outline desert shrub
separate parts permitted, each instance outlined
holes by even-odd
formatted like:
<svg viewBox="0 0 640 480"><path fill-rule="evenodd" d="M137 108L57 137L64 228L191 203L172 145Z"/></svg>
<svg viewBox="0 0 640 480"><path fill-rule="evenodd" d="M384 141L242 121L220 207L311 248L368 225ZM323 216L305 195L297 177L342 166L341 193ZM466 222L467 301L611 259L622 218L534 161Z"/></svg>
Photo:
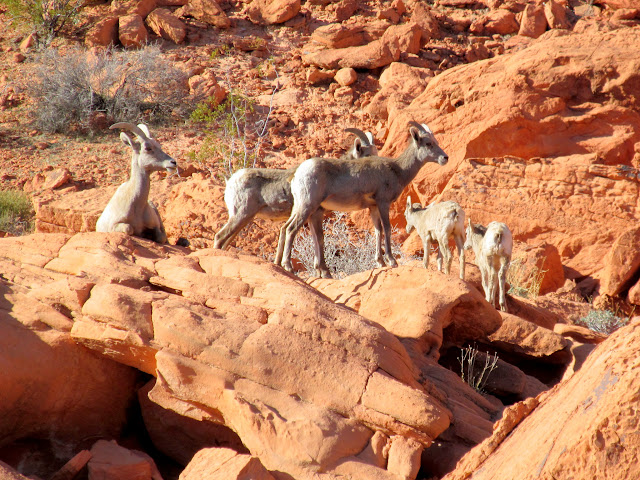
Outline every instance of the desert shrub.
<svg viewBox="0 0 640 480"><path fill-rule="evenodd" d="M0 4L5 5L13 24L36 33L40 44L45 46L50 44L53 39L59 35L65 26L76 22L81 6L82 8L83 2L76 0L0 0Z"/></svg>
<svg viewBox="0 0 640 480"><path fill-rule="evenodd" d="M521 257L515 257L511 262L506 279L510 286L508 293L525 298L536 298L539 294L541 285L546 271L535 266L527 268L525 259Z"/></svg>
<svg viewBox="0 0 640 480"><path fill-rule="evenodd" d="M227 96L225 100L218 104L212 99L200 103L191 114L192 121L203 124L207 135L198 150L190 153L191 158L205 164L212 161L216 164L223 167L225 176L229 177L238 169L250 167L255 167L257 160L261 157L264 140L268 135L267 129L272 109L261 108L247 95L238 91L232 91Z"/></svg>
<svg viewBox="0 0 640 480"><path fill-rule="evenodd" d="M497 354L492 357L490 354L481 353L476 347L469 346L462 349L458 358L461 369L461 379L479 393L484 393L484 388L492 371L496 368L498 359ZM484 363L478 358L480 352L480 357L484 357Z"/></svg>
<svg viewBox="0 0 640 480"><path fill-rule="evenodd" d="M375 257L376 250L375 235L368 231L364 232L357 232L346 224L346 212L334 212L332 216L325 219L323 223L323 228L325 240L325 261L331 273L334 278L342 278L360 272L377 268ZM309 229L305 227L299 231L294 241L293 254L303 265L308 275L315 275L314 262L315 257L313 239ZM399 263L403 263L403 254L398 243L392 241L392 253L398 259Z"/></svg>
<svg viewBox="0 0 640 480"><path fill-rule="evenodd" d="M588 312L586 316L579 319L576 323L584 326L595 332L608 335L620 328L628 323L628 318L619 316L610 310L603 310L593 309Z"/></svg>
<svg viewBox="0 0 640 480"><path fill-rule="evenodd" d="M96 53L73 49L63 54L55 49L45 49L38 58L31 93L38 102L34 112L37 125L46 132L91 131L105 127L104 122L100 123L95 120L101 117L108 123L117 121L157 123L174 115L181 115L187 107L184 102L187 94L185 74L163 59L158 46L148 46L139 50L123 51L108 49Z"/></svg>
<svg viewBox="0 0 640 480"><path fill-rule="evenodd" d="M15 235L22 235L32 231L32 222L34 214L32 204L28 196L22 192L17 190L0 191L0 231L6 232Z"/></svg>

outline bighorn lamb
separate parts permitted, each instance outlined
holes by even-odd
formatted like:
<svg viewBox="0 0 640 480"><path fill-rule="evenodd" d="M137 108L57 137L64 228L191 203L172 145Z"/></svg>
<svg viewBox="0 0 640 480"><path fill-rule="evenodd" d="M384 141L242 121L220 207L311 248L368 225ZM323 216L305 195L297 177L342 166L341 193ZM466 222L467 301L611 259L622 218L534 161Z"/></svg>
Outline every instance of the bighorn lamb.
<svg viewBox="0 0 640 480"><path fill-rule="evenodd" d="M150 173L164 169L175 171L178 162L163 151L159 143L151 137L149 130L145 124L136 125L129 123L116 123L109 129L123 129L120 135L121 141L132 148L131 171L129 180L118 187L99 218L96 225L96 232L121 232L151 239L159 243L166 243L167 239L165 229L157 209L153 203L148 200L150 189Z"/></svg>
<svg viewBox="0 0 640 480"><path fill-rule="evenodd" d="M493 221L486 227L479 224L474 225L469 218L466 235L465 249L473 248L481 274L483 287L487 301L495 306L496 286L499 286L499 304L502 311L507 311L505 286L507 272L510 264L513 245L512 233L505 223Z"/></svg>
<svg viewBox="0 0 640 480"><path fill-rule="evenodd" d="M238 233L256 217L275 221L288 219L293 205L293 198L291 192L290 180L298 166L288 169L245 168L235 172L227 182L224 198L228 210L229 220L215 236L214 248L226 249ZM377 150L374 144L372 134L356 128L349 128L345 131L356 135L353 146L340 158L347 159L355 159L377 154Z"/></svg>
<svg viewBox="0 0 640 480"><path fill-rule="evenodd" d="M437 265L439 271L443 271L443 258L444 260L444 272L449 275L452 259L452 254L449 248L449 240L452 236L457 248L460 265L460 278L464 280L465 262L464 244L465 240L465 213L458 203L451 201L447 201L431 204L423 208L419 203L412 204L410 195L406 203L405 216L407 223L406 230L409 234L414 227L422 240L424 252L423 259L424 267L428 268L430 248L431 243L438 243Z"/></svg>
<svg viewBox="0 0 640 480"><path fill-rule="evenodd" d="M281 229L279 245L275 263L280 264L288 271L292 271L291 252L294 238L301 227L307 220L314 219L319 209L346 211L352 211L368 208L376 231L376 261L379 266L384 266L381 244L382 229L384 229L386 261L389 265L395 267L397 263L391 252L391 230L389 218L389 209L391 204L427 162L436 162L442 165L447 164L448 156L440 147L430 129L413 121L409 130L410 135L409 144L403 153L396 159L377 156L372 156L358 161L350 160L335 160L316 158L306 160L297 169L291 182L291 186L294 204L291 216ZM324 265L324 252L320 248L316 253L316 265ZM328 270L323 276L330 277ZM318 230L322 228L321 221Z"/></svg>

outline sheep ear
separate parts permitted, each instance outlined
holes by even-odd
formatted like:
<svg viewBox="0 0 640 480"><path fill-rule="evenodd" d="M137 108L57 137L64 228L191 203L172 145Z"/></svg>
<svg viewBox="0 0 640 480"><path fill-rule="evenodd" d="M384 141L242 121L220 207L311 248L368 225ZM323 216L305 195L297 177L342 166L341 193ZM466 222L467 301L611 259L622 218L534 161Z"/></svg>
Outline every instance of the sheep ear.
<svg viewBox="0 0 640 480"><path fill-rule="evenodd" d="M418 128L412 126L409 131L414 141L419 142L421 137L421 133Z"/></svg>
<svg viewBox="0 0 640 480"><path fill-rule="evenodd" d="M354 142L354 148L359 157L362 156L363 150L363 148L361 140L358 138L356 138Z"/></svg>
<svg viewBox="0 0 640 480"><path fill-rule="evenodd" d="M410 208L412 203L411 201L411 197L409 194L407 197L407 207Z"/></svg>

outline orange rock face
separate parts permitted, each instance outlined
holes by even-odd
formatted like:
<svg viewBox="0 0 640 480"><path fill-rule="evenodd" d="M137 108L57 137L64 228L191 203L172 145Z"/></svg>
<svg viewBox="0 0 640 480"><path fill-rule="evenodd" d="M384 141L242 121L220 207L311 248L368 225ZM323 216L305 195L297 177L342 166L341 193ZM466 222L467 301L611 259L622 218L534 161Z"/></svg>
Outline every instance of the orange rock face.
<svg viewBox="0 0 640 480"><path fill-rule="evenodd" d="M640 465L634 460L640 445L637 433L637 392L640 387L636 357L633 352L640 346L640 322L637 317L630 325L620 330L598 346L578 372L564 384L558 386L540 400L540 405L534 409L528 408L511 420L506 413L501 424L509 423L508 430L512 430L508 437L497 428L494 436L471 451L444 480L471 479L477 480L509 478L513 480L543 478L595 478L628 479L640 476ZM512 461L516 454L519 462Z"/></svg>

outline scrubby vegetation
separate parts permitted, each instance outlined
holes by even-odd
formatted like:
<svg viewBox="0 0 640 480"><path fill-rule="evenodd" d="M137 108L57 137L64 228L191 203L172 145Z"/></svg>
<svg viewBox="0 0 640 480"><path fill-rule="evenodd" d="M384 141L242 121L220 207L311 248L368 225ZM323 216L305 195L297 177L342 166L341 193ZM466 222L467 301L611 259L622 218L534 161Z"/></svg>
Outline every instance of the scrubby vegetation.
<svg viewBox="0 0 640 480"><path fill-rule="evenodd" d="M515 257L511 262L507 275L507 281L510 287L508 293L511 295L519 296L525 298L536 298L539 294L541 285L546 271L535 266L527 268L525 259L521 257Z"/></svg>
<svg viewBox="0 0 640 480"><path fill-rule="evenodd" d="M224 101L218 104L212 99L199 104L193 112L191 116L192 121L202 123L206 132L206 137L202 144L197 151L191 152L191 157L198 162L206 164L212 161L224 168L225 176L230 176L238 169L256 166L256 162L261 158L263 143L269 133L267 129L271 113L271 109L260 108L252 98L240 92L230 92Z"/></svg>
<svg viewBox="0 0 640 480"><path fill-rule="evenodd" d="M375 258L376 252L375 235L368 231L361 233L357 232L347 224L347 214L343 212L334 212L333 215L324 220L323 229L325 236L325 258L327 266L334 278L342 278L360 272L377 268ZM308 228L304 227L296 237L293 247L293 256L299 260L310 275L315 275L314 262L315 257L314 253L313 238ZM398 263L405 263L404 255L398 243L392 241L392 254L398 259Z"/></svg>
<svg viewBox="0 0 640 480"><path fill-rule="evenodd" d="M40 44L45 46L50 44L61 32L66 26L75 23L81 8L85 4L78 0L0 0L0 5L5 5L14 25L26 31L36 33Z"/></svg>
<svg viewBox="0 0 640 480"><path fill-rule="evenodd" d="M31 92L37 102L37 107L34 111L37 126L47 132L93 131L104 128L106 124L119 121L155 123L174 116L183 116L187 108L184 101L188 93L185 74L162 58L160 50L157 46L148 46L140 50L124 51L109 49L97 52L88 52L79 48L70 49L63 53L56 49L45 49L38 57Z"/></svg>
<svg viewBox="0 0 640 480"><path fill-rule="evenodd" d="M17 190L0 191L0 231L15 235L22 235L32 232L32 222L34 214L32 203L28 196L22 192Z"/></svg>
<svg viewBox="0 0 640 480"><path fill-rule="evenodd" d="M628 318L619 316L611 310L605 310L593 309L588 312L586 316L580 319L577 323L586 327L595 332L608 335L627 324L628 322Z"/></svg>
<svg viewBox="0 0 640 480"><path fill-rule="evenodd" d="M461 379L479 393L483 393L487 382L491 373L497 366L498 357L497 354L493 355L482 353L476 347L468 346L461 350L458 359L460 366L460 372ZM484 357L484 363L482 360Z"/></svg>

